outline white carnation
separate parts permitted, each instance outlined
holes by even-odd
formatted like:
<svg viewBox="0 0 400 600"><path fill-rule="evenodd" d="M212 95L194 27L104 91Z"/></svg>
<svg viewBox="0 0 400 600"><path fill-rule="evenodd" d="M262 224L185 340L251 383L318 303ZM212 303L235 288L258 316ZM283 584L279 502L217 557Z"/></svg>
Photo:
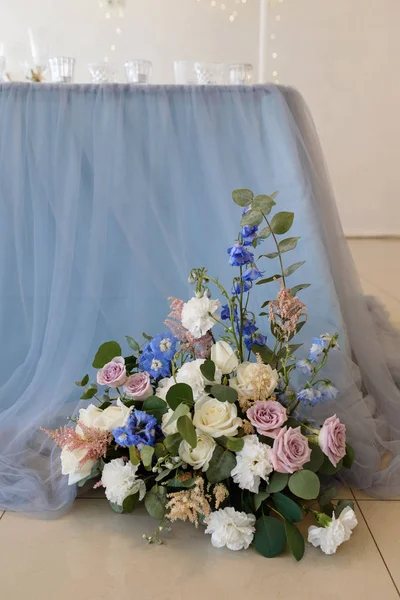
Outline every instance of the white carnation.
<svg viewBox="0 0 400 600"><path fill-rule="evenodd" d="M168 392L171 387L177 383L185 383L192 388L194 399L196 401L203 395L205 386L211 383L203 377L200 368L205 361L205 359L197 359L186 363L176 372L175 377L166 378L161 380L156 391L157 396L165 400ZM222 373L220 369L216 368L214 380L214 383L221 383Z"/></svg>
<svg viewBox="0 0 400 600"><path fill-rule="evenodd" d="M130 462L126 462L121 458L113 460L105 465L102 474L102 484L105 489L105 493L108 500L113 503L122 506L124 501L128 496L139 493L139 499L142 500L146 493L146 488L144 482L136 477L136 473L140 465L134 465Z"/></svg>
<svg viewBox="0 0 400 600"><path fill-rule="evenodd" d="M179 456L184 462L190 465L196 470L202 469L203 472L207 471L211 459L216 445L216 443L211 436L199 430L196 430L197 436L197 443L196 448L192 448L184 439L180 444L179 449Z"/></svg>
<svg viewBox="0 0 400 600"><path fill-rule="evenodd" d="M229 549L235 551L249 548L254 536L256 519L254 515L236 511L233 507L228 507L211 513L207 521L207 528L205 533L212 535L211 540L214 547L220 548L225 546Z"/></svg>
<svg viewBox="0 0 400 600"><path fill-rule="evenodd" d="M357 526L358 522L355 514L353 510L350 506L346 506L337 519L333 513L332 520L328 527L324 527L310 526L308 532L308 540L312 545L316 547L320 546L322 551L326 554L330 555L335 553L337 549L343 542L348 541L352 533L352 530Z"/></svg>
<svg viewBox="0 0 400 600"><path fill-rule="evenodd" d="M199 338L205 335L213 326L217 322L209 315L214 315L221 306L219 300L211 300L205 295L201 298L194 297L186 303L184 305L182 311L182 324L190 333L195 338Z"/></svg>
<svg viewBox="0 0 400 600"><path fill-rule="evenodd" d="M231 473L234 482L238 484L241 489L245 489L257 494L259 490L261 479L268 482L269 476L273 469L270 459L270 452L271 448L267 444L261 443L256 435L248 435L243 438L244 442L243 449L236 454L237 463Z"/></svg>

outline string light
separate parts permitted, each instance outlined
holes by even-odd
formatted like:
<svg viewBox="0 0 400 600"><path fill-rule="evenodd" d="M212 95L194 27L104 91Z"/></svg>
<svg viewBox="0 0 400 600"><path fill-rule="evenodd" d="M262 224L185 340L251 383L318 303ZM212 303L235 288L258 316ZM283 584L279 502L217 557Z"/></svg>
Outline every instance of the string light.
<svg viewBox="0 0 400 600"><path fill-rule="evenodd" d="M122 19L125 15L124 14L124 8L127 0L99 0L98 4L104 15L104 18L108 21L113 21L114 17ZM121 27L113 25L113 35L122 36L122 31ZM117 48L116 44L111 39L111 43L109 47L109 50L114 53ZM103 58L105 63L109 63L109 58L107 55Z"/></svg>
<svg viewBox="0 0 400 600"><path fill-rule="evenodd" d="M272 47L272 51L271 55L273 60L275 61L272 73L273 80L275 84L279 84L281 82L278 78L278 70L276 67L276 60L278 57L278 53ZM278 11L278 6L282 4L284 0L269 0L271 13L274 9ZM280 12L276 12L274 21L279 24L280 24L282 17ZM271 32L269 37L272 42L275 42L277 38L276 32ZM273 15L270 16L273 18Z"/></svg>

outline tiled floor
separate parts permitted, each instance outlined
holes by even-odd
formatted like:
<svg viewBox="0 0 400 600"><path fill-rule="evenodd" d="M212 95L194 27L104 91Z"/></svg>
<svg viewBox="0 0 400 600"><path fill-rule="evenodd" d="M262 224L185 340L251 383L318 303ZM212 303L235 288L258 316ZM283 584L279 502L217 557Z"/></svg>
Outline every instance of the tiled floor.
<svg viewBox="0 0 400 600"><path fill-rule="evenodd" d="M0 516L0 598L6 600L110 600L179 600L207 598L220 600L242 598L281 600L322 598L329 600L358 598L364 600L393 600L400 597L400 498L377 501L356 490L343 487L337 497L355 499L359 524L350 541L342 546L334 556L327 557L317 549L308 546L304 560L297 564L289 554L269 561L251 551L237 553L212 548L208 536L190 526L176 525L163 546L149 546L141 539L144 533L152 533L156 524L141 510L133 517L113 513L98 491L86 494L75 502L73 510L61 519L53 521L32 520L10 513ZM383 241L353 240L350 245L357 264L365 291L381 298L396 323L400 324L400 241Z"/></svg>

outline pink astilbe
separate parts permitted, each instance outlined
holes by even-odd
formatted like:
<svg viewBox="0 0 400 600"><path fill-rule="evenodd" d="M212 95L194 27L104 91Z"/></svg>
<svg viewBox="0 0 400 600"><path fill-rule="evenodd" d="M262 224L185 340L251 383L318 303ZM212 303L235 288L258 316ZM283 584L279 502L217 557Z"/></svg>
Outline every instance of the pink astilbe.
<svg viewBox="0 0 400 600"><path fill-rule="evenodd" d="M281 288L277 296L277 300L270 302L269 307L269 320L270 322L278 325L283 331L285 339L288 339L291 333L295 333L298 322L301 316L304 316L307 320L306 305L299 300L297 296L292 296L290 290L285 287L281 281L279 283Z"/></svg>
<svg viewBox="0 0 400 600"><path fill-rule="evenodd" d="M79 434L75 429L65 426L61 427L55 430L42 429L46 434L50 436L57 446L65 448L69 451L82 450L86 450L86 454L79 462L79 467L89 460L97 460L106 455L107 449L113 438L112 434L93 427L89 427L78 421L80 432Z"/></svg>
<svg viewBox="0 0 400 600"><path fill-rule="evenodd" d="M171 304L170 307L171 311L164 323L170 329L174 336L182 341L182 350L191 352L195 358L206 358L210 356L211 348L213 344L213 340L212 335L208 332L200 338L194 338L186 328L181 323L183 307L185 303L179 299L170 297Z"/></svg>

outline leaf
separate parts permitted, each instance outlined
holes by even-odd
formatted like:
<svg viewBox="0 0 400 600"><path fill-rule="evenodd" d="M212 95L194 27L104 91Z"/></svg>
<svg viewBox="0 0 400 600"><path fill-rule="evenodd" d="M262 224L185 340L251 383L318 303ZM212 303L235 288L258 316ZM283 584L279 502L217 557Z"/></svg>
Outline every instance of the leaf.
<svg viewBox="0 0 400 600"><path fill-rule="evenodd" d="M264 227L258 234L258 238L262 239L266 239L271 235L271 231L269 227Z"/></svg>
<svg viewBox="0 0 400 600"><path fill-rule="evenodd" d="M157 442L154 447L154 453L157 459L159 459L165 457L168 453L168 452L163 443L159 442Z"/></svg>
<svg viewBox="0 0 400 600"><path fill-rule="evenodd" d="M216 441L218 444L234 452L239 452L243 449L244 443L244 442L243 438L234 437L226 436L222 436L218 438L217 437Z"/></svg>
<svg viewBox="0 0 400 600"><path fill-rule="evenodd" d="M91 384L84 392L80 399L84 400L88 400L92 398L96 393L98 389L96 384Z"/></svg>
<svg viewBox="0 0 400 600"><path fill-rule="evenodd" d="M159 473L155 479L156 482L158 482L170 475L172 469L165 469Z"/></svg>
<svg viewBox="0 0 400 600"><path fill-rule="evenodd" d="M129 336L125 336L126 339L128 344L133 351L139 352L140 350L140 345L133 338Z"/></svg>
<svg viewBox="0 0 400 600"><path fill-rule="evenodd" d="M154 456L154 448L150 446L146 445L145 445L141 448L140 453L141 459L144 466L147 470L151 469L153 454Z"/></svg>
<svg viewBox="0 0 400 600"><path fill-rule="evenodd" d="M324 461L324 455L319 446L315 444L309 443L309 447L311 448L311 456L310 461L303 466L304 469L311 471L315 473L319 470L322 465Z"/></svg>
<svg viewBox="0 0 400 600"><path fill-rule="evenodd" d="M253 199L254 195L252 191L248 189L237 189L232 192L232 198L234 202L238 205L242 207L246 207L250 205Z"/></svg>
<svg viewBox="0 0 400 600"><path fill-rule="evenodd" d="M284 276L287 277L294 273L297 269L303 265L307 261L301 261L294 264L293 264L284 270L283 273Z"/></svg>
<svg viewBox="0 0 400 600"><path fill-rule="evenodd" d="M271 194L270 195L270 196L274 201L276 197L277 197L279 193L280 192L276 191L274 192Z"/></svg>
<svg viewBox="0 0 400 600"><path fill-rule="evenodd" d="M329 504L337 495L337 488L334 486L329 486L322 492L318 499L319 504L323 506Z"/></svg>
<svg viewBox="0 0 400 600"><path fill-rule="evenodd" d="M181 403L175 410L170 418L167 423L167 426L174 422L174 421L179 419L180 417L185 415L189 413L190 412L190 408L187 404Z"/></svg>
<svg viewBox="0 0 400 600"><path fill-rule="evenodd" d="M291 522L285 518L285 529L287 541L289 547L297 562L301 560L304 554L305 548L305 544L303 536L296 526Z"/></svg>
<svg viewBox="0 0 400 600"><path fill-rule="evenodd" d="M101 471L100 465L99 461L96 461L93 466L89 475L82 479L77 482L77 486L79 487L83 487L86 483L88 481L100 475Z"/></svg>
<svg viewBox="0 0 400 600"><path fill-rule="evenodd" d="M299 237L293 237L291 238L287 238L279 242L278 247L280 252L283 253L287 252L296 248L298 240L301 238Z"/></svg>
<svg viewBox="0 0 400 600"><path fill-rule="evenodd" d="M270 479L268 484L266 490L269 494L279 492L283 490L287 485L289 479L289 475L281 473L274 472Z"/></svg>
<svg viewBox="0 0 400 600"><path fill-rule="evenodd" d="M76 386L81 387L85 387L89 381L89 376L87 373L82 379L81 381L76 381L75 384Z"/></svg>
<svg viewBox="0 0 400 600"><path fill-rule="evenodd" d="M136 493L125 498L122 508L124 513L132 513L134 510L139 500L139 493Z"/></svg>
<svg viewBox="0 0 400 600"><path fill-rule="evenodd" d="M144 501L147 511L151 517L158 520L162 520L164 516L165 512L165 506L167 498L167 491L164 486L154 485L151 489L146 495Z"/></svg>
<svg viewBox="0 0 400 600"><path fill-rule="evenodd" d="M298 292L311 286L311 284L300 284L290 289L290 292L292 296L296 296Z"/></svg>
<svg viewBox="0 0 400 600"><path fill-rule="evenodd" d="M208 481L211 483L218 483L230 477L231 472L236 465L236 458L234 454L228 450L224 449L217 445L214 450L213 455L210 461L208 469L206 473Z"/></svg>
<svg viewBox="0 0 400 600"><path fill-rule="evenodd" d="M279 256L279 253L277 252L272 252L274 253L265 254L260 256L260 258L263 257L265 257L269 259L273 259Z"/></svg>
<svg viewBox="0 0 400 600"><path fill-rule="evenodd" d="M197 444L197 436L196 431L191 419L185 415L179 417L177 421L177 425L178 431L182 437L192 448L196 448Z"/></svg>
<svg viewBox="0 0 400 600"><path fill-rule="evenodd" d="M293 223L294 217L294 213L290 212L280 212L275 214L270 224L272 232L278 235L281 235L287 232L291 227Z"/></svg>
<svg viewBox="0 0 400 600"><path fill-rule="evenodd" d="M143 332L142 333L142 337L148 341L150 341L154 338L153 337Z"/></svg>
<svg viewBox="0 0 400 600"><path fill-rule="evenodd" d="M129 449L129 455L130 461L133 465L137 466L136 465L140 464L140 459L138 455L138 451L135 446L131 446Z"/></svg>
<svg viewBox="0 0 400 600"><path fill-rule="evenodd" d="M168 412L168 406L165 400L161 399L156 396L150 396L143 402L142 409L145 412L155 417L161 421L162 415Z"/></svg>
<svg viewBox="0 0 400 600"><path fill-rule="evenodd" d="M110 406L111 406L112 402L110 401L104 401L99 407L100 410L104 410Z"/></svg>
<svg viewBox="0 0 400 600"><path fill-rule="evenodd" d="M115 503L109 502L110 505L113 511L117 513L121 514L124 512L123 508L124 507Z"/></svg>
<svg viewBox="0 0 400 600"><path fill-rule="evenodd" d="M263 220L263 216L260 211L252 210L248 210L243 216L240 223L241 227L246 226L256 226L260 225Z"/></svg>
<svg viewBox="0 0 400 600"><path fill-rule="evenodd" d="M170 481L167 483L167 487L180 488L182 488L189 489L194 487L196 482L196 478L190 478L182 481L178 479L174 479Z"/></svg>
<svg viewBox="0 0 400 600"><path fill-rule="evenodd" d="M253 210L261 211L264 215L268 215L276 204L274 200L270 197L266 195L258 195L252 200L251 206Z"/></svg>
<svg viewBox="0 0 400 600"><path fill-rule="evenodd" d="M190 406L194 404L193 392L191 387L187 384L183 383L177 383L170 388L167 393L166 399L169 406L174 410L176 409L179 404L184 403Z"/></svg>
<svg viewBox="0 0 400 600"><path fill-rule="evenodd" d="M163 441L165 447L170 454L174 456L178 455L179 446L182 441L182 437L180 433L169 434Z"/></svg>
<svg viewBox="0 0 400 600"><path fill-rule="evenodd" d="M270 304L271 300L268 300L264 302L261 306L261 308L265 308L266 307Z"/></svg>
<svg viewBox="0 0 400 600"><path fill-rule="evenodd" d="M274 275L269 277L265 279L260 280L256 282L256 285L259 285L269 283L273 281L278 280L282 278L282 275L280 274L276 274Z"/></svg>
<svg viewBox="0 0 400 600"><path fill-rule="evenodd" d="M343 465L346 469L350 469L355 459L355 452L353 448L350 444L346 443L346 454L344 458L343 459Z"/></svg>
<svg viewBox="0 0 400 600"><path fill-rule="evenodd" d="M320 482L318 476L311 471L305 470L304 469L294 473L289 479L288 485L291 492L298 497L306 500L315 499L318 497L320 489Z"/></svg>
<svg viewBox="0 0 400 600"><path fill-rule="evenodd" d="M216 369L215 365L213 361L209 359L206 359L204 363L200 366L200 370L204 378L210 382L213 382L215 378L215 373Z"/></svg>
<svg viewBox="0 0 400 600"><path fill-rule="evenodd" d="M334 510L336 518L338 518L341 513L346 507L351 507L354 511L354 501L350 500L340 500Z"/></svg>
<svg viewBox="0 0 400 600"><path fill-rule="evenodd" d="M257 237L252 240L252 246L254 249L257 248L259 242L259 238Z"/></svg>
<svg viewBox="0 0 400 600"><path fill-rule="evenodd" d="M306 323L308 321L301 321L297 323L296 327L296 331L290 334L289 339L290 340L301 331L301 330Z"/></svg>
<svg viewBox="0 0 400 600"><path fill-rule="evenodd" d="M256 530L253 542L253 544L258 552L265 557L272 558L282 553L286 545L286 537L285 528L282 522L272 517L263 515L256 521Z"/></svg>
<svg viewBox="0 0 400 600"><path fill-rule="evenodd" d="M120 345L114 341L110 341L102 344L99 348L97 352L93 361L92 366L97 369L101 369L109 362L113 360L113 358L121 356L122 352Z"/></svg>
<svg viewBox="0 0 400 600"><path fill-rule="evenodd" d="M327 456L324 456L324 461L318 472L325 475L332 475L336 473L342 468L343 464L343 460L340 460L336 467L332 464Z"/></svg>
<svg viewBox="0 0 400 600"><path fill-rule="evenodd" d="M272 496L272 500L277 510L287 519L291 522L298 522L302 520L303 516L302 510L298 504L293 500L287 496L281 493L273 493Z"/></svg>
<svg viewBox="0 0 400 600"><path fill-rule="evenodd" d="M256 344L252 346L252 352L255 354L259 354L264 364L268 364L272 365L277 363L277 358L273 351L267 346L260 346Z"/></svg>
<svg viewBox="0 0 400 600"><path fill-rule="evenodd" d="M221 402L235 403L238 399L238 395L237 391L233 388L225 385L220 384L216 384L211 387L211 392L213 396Z"/></svg>
<svg viewBox="0 0 400 600"><path fill-rule="evenodd" d="M255 509L256 511L260 508L261 504L271 495L268 492L264 491L260 491L259 493L254 496L254 503Z"/></svg>

